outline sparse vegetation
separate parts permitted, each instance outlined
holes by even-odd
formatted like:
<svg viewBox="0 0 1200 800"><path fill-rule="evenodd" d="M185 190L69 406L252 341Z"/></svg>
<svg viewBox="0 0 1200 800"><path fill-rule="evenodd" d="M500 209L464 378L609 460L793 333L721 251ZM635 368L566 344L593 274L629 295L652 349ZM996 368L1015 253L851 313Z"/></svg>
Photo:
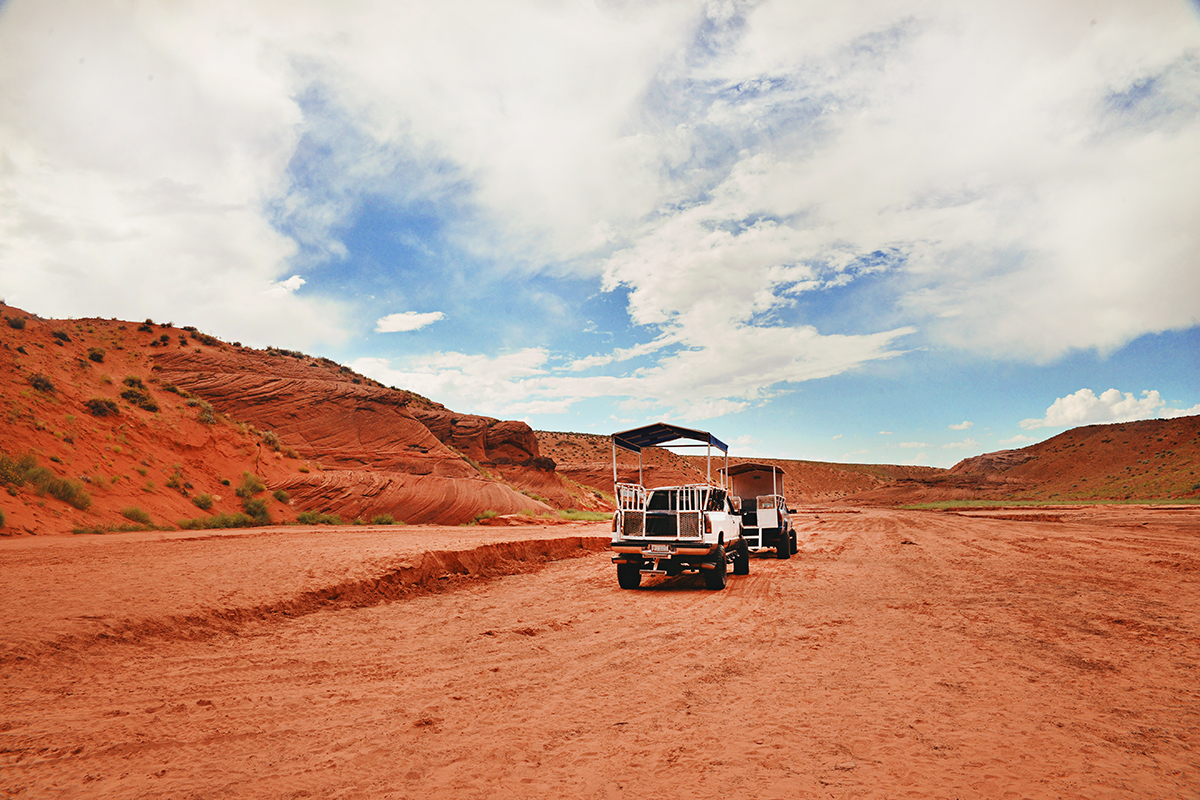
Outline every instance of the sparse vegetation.
<svg viewBox="0 0 1200 800"><path fill-rule="evenodd" d="M201 493L192 498L192 502L199 508L205 511L207 511L211 509L214 503L212 496L206 493Z"/></svg>
<svg viewBox="0 0 1200 800"><path fill-rule="evenodd" d="M252 527L259 524L255 519L243 513L235 513L231 514L219 514L206 517L182 520L178 521L178 526L185 530L201 530Z"/></svg>
<svg viewBox="0 0 1200 800"><path fill-rule="evenodd" d="M198 421L207 425L212 425L217 422L217 418L213 408L208 402L202 400L198 400L194 403L199 409L197 417ZM193 405L193 402L189 400L189 405Z"/></svg>
<svg viewBox="0 0 1200 800"><path fill-rule="evenodd" d="M267 525L271 524L271 517L265 500L261 498L251 497L247 497L243 499L243 508L246 514L255 520L256 524Z"/></svg>
<svg viewBox="0 0 1200 800"><path fill-rule="evenodd" d="M574 521L610 521L613 515L611 512L602 512L571 509L561 510L557 514L562 518Z"/></svg>
<svg viewBox="0 0 1200 800"><path fill-rule="evenodd" d="M302 512L297 516L297 520L300 524L309 525L339 525L343 524L341 519L338 515L307 511L309 512Z"/></svg>
<svg viewBox="0 0 1200 800"><path fill-rule="evenodd" d="M404 525L404 522L395 520L393 516L385 513L372 517L369 524L376 525Z"/></svg>
<svg viewBox="0 0 1200 800"><path fill-rule="evenodd" d="M133 405L150 412L157 412L159 407L140 378L133 376L129 376L124 379L123 383L127 388L121 392L121 397Z"/></svg>
<svg viewBox="0 0 1200 800"><path fill-rule="evenodd" d="M290 499L289 493L282 489L278 489L273 492L273 498L282 503L288 503Z"/></svg>
<svg viewBox="0 0 1200 800"><path fill-rule="evenodd" d="M276 451L280 451L280 442L278 437L273 431L265 430L267 431L262 431L260 435L263 442L272 448Z"/></svg>
<svg viewBox="0 0 1200 800"><path fill-rule="evenodd" d="M40 374L35 374L29 378L29 384L38 391L46 393L53 393L55 388L52 382L47 376Z"/></svg>
<svg viewBox="0 0 1200 800"><path fill-rule="evenodd" d="M7 316L6 319L9 327L19 330L24 329L26 322L24 317L17 317Z"/></svg>
<svg viewBox="0 0 1200 800"><path fill-rule="evenodd" d="M6 523L6 519L4 513L2 509L0 509L0 528L4 527Z"/></svg>
<svg viewBox="0 0 1200 800"><path fill-rule="evenodd" d="M138 507L134 506L121 509L119 513L124 517L132 522L147 525L151 523L150 515L145 511Z"/></svg>
<svg viewBox="0 0 1200 800"><path fill-rule="evenodd" d="M88 350L88 359L97 363L103 363L105 356L105 350L98 347L90 347Z"/></svg>
<svg viewBox="0 0 1200 800"><path fill-rule="evenodd" d="M58 477L49 469L37 463L37 458L31 452L14 459L0 452L0 483L6 484L10 494L14 494L23 485L30 484L38 495L48 494L52 497L67 503L80 510L85 510L91 506L91 499L80 482Z"/></svg>
<svg viewBox="0 0 1200 800"><path fill-rule="evenodd" d="M99 417L115 416L119 414L119 407L114 401L102 398L93 398L86 401L84 405L92 416Z"/></svg>
<svg viewBox="0 0 1200 800"><path fill-rule="evenodd" d="M235 493L239 498L248 499L264 491L266 487L262 479L255 475L249 472L244 472L242 480L238 487L235 489Z"/></svg>
<svg viewBox="0 0 1200 800"><path fill-rule="evenodd" d="M495 518L495 517L499 516L499 512L492 510L486 510L477 514L472 520L471 524L475 524L483 520Z"/></svg>

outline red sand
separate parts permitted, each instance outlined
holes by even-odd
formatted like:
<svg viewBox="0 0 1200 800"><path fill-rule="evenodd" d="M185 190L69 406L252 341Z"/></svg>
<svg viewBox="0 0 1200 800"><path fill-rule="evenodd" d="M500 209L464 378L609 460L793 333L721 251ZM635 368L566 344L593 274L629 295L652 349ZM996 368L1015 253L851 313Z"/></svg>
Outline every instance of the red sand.
<svg viewBox="0 0 1200 800"><path fill-rule="evenodd" d="M1200 511L1127 507L1041 510L1042 520L1004 511L963 514L836 509L797 515L802 552L790 561L758 559L722 593L704 591L693 576L653 582L638 592L620 591L607 555L581 548L607 539L607 527L279 530L227 536L163 534L0 540L4 698L0 724L0 786L10 795L30 797L797 797L1094 798L1195 797L1200 785ZM454 570L509 575L472 579Z"/></svg>

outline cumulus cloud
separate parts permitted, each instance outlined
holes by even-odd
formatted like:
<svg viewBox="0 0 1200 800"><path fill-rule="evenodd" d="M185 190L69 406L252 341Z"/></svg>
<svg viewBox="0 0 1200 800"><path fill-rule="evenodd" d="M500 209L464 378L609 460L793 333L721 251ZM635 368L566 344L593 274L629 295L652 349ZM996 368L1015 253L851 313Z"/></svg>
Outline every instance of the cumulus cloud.
<svg viewBox="0 0 1200 800"><path fill-rule="evenodd" d="M272 297L282 297L293 293L307 282L299 275L294 275L286 280L272 283L263 293Z"/></svg>
<svg viewBox="0 0 1200 800"><path fill-rule="evenodd" d="M380 333L393 332L403 332L416 330L441 320L446 316L442 311L424 313L414 312L405 312L388 315L377 320L375 331Z"/></svg>
<svg viewBox="0 0 1200 800"><path fill-rule="evenodd" d="M1000 440L1000 444L1024 444L1039 441L1034 437L1027 436L1022 434L1018 434L1010 438Z"/></svg>
<svg viewBox="0 0 1200 800"><path fill-rule="evenodd" d="M494 357L453 352L430 354L395 367L387 358L360 358L349 363L352 368L387 385L405 388L427 396L433 397L453 408L472 408L484 413L494 413L511 409L528 398L525 384L547 372L544 368L548 354L543 348L528 348Z"/></svg>
<svg viewBox="0 0 1200 800"><path fill-rule="evenodd" d="M951 424L947 429L954 430L966 430L972 427L974 423L969 421L965 421L958 424Z"/></svg>
<svg viewBox="0 0 1200 800"><path fill-rule="evenodd" d="M957 442L948 443L941 446L944 449L966 449L978 447L978 442L970 438Z"/></svg>
<svg viewBox="0 0 1200 800"><path fill-rule="evenodd" d="M1027 429L1050 427L1073 427L1083 425L1124 422L1158 417L1163 418L1185 416L1200 413L1200 405L1187 409L1170 408L1157 390L1144 390L1139 397L1129 392L1123 393L1113 387L1099 395L1090 389L1085 388L1065 397L1057 398L1047 410L1044 418L1021 420L1020 427Z"/></svg>
<svg viewBox="0 0 1200 800"><path fill-rule="evenodd" d="M488 391L463 395L507 410L561 408L598 393L701 417L747 409L807 381L855 370L929 341L990 356L1046 362L1080 347L1109 351L1143 334L1200 324L1200 235L1193 218L1200 199L1200 31L1187 4L1166 0L1100 6L1079 0L981 5L938 0L821 4L769 0L759 3L548 4L534 0L421 5L358 0L352 10L326 3L132 4L12 0L0 12L0 294L41 314L185 318L223 336L253 342L338 343L361 312L354 300L316 291L318 269L355 257L338 238L365 203L381 200L431 209L456 249L497 269L585 279L623 297L642 340L605 352L557 354L535 347L520 357L437 353L381 371L410 376L417 391L463 393L468 375L484 380ZM811 298L856 291L865 284L881 310L827 330L805 317ZM430 315L391 315L379 321L379 332L407 330ZM651 366L621 371L636 358Z"/></svg>

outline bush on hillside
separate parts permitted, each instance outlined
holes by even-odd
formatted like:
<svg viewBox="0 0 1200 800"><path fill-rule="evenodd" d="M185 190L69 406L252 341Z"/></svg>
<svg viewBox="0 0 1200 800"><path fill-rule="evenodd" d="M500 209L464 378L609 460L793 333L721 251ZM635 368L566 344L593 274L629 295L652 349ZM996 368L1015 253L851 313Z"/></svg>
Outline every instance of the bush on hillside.
<svg viewBox="0 0 1200 800"><path fill-rule="evenodd" d="M128 507L120 510L121 515L132 522L148 525L152 522L148 513L138 507Z"/></svg>
<svg viewBox="0 0 1200 800"><path fill-rule="evenodd" d="M35 389L42 392L51 393L55 392L55 387L51 381L47 376L40 374L36 374L30 377L29 382Z"/></svg>
<svg viewBox="0 0 1200 800"><path fill-rule="evenodd" d="M96 417L101 417L114 416L119 414L119 406L113 401L108 399L98 398L93 398L88 400L84 404L90 414Z"/></svg>
<svg viewBox="0 0 1200 800"><path fill-rule="evenodd" d="M266 487L262 479L248 472L244 472L242 480L238 487L235 489L235 493L239 498L248 499L264 491Z"/></svg>
<svg viewBox="0 0 1200 800"><path fill-rule="evenodd" d="M271 524L271 517L265 500L261 498L249 497L243 499L243 508L246 514L255 520L256 524L267 525Z"/></svg>

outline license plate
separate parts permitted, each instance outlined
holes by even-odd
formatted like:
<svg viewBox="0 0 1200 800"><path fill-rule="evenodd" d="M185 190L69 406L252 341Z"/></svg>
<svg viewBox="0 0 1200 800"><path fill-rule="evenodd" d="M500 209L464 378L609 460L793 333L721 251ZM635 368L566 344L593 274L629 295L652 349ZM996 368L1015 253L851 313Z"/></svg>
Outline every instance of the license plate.
<svg viewBox="0 0 1200 800"><path fill-rule="evenodd" d="M650 546L650 552L655 553L663 553L665 554L670 552L669 545L655 544Z"/></svg>

